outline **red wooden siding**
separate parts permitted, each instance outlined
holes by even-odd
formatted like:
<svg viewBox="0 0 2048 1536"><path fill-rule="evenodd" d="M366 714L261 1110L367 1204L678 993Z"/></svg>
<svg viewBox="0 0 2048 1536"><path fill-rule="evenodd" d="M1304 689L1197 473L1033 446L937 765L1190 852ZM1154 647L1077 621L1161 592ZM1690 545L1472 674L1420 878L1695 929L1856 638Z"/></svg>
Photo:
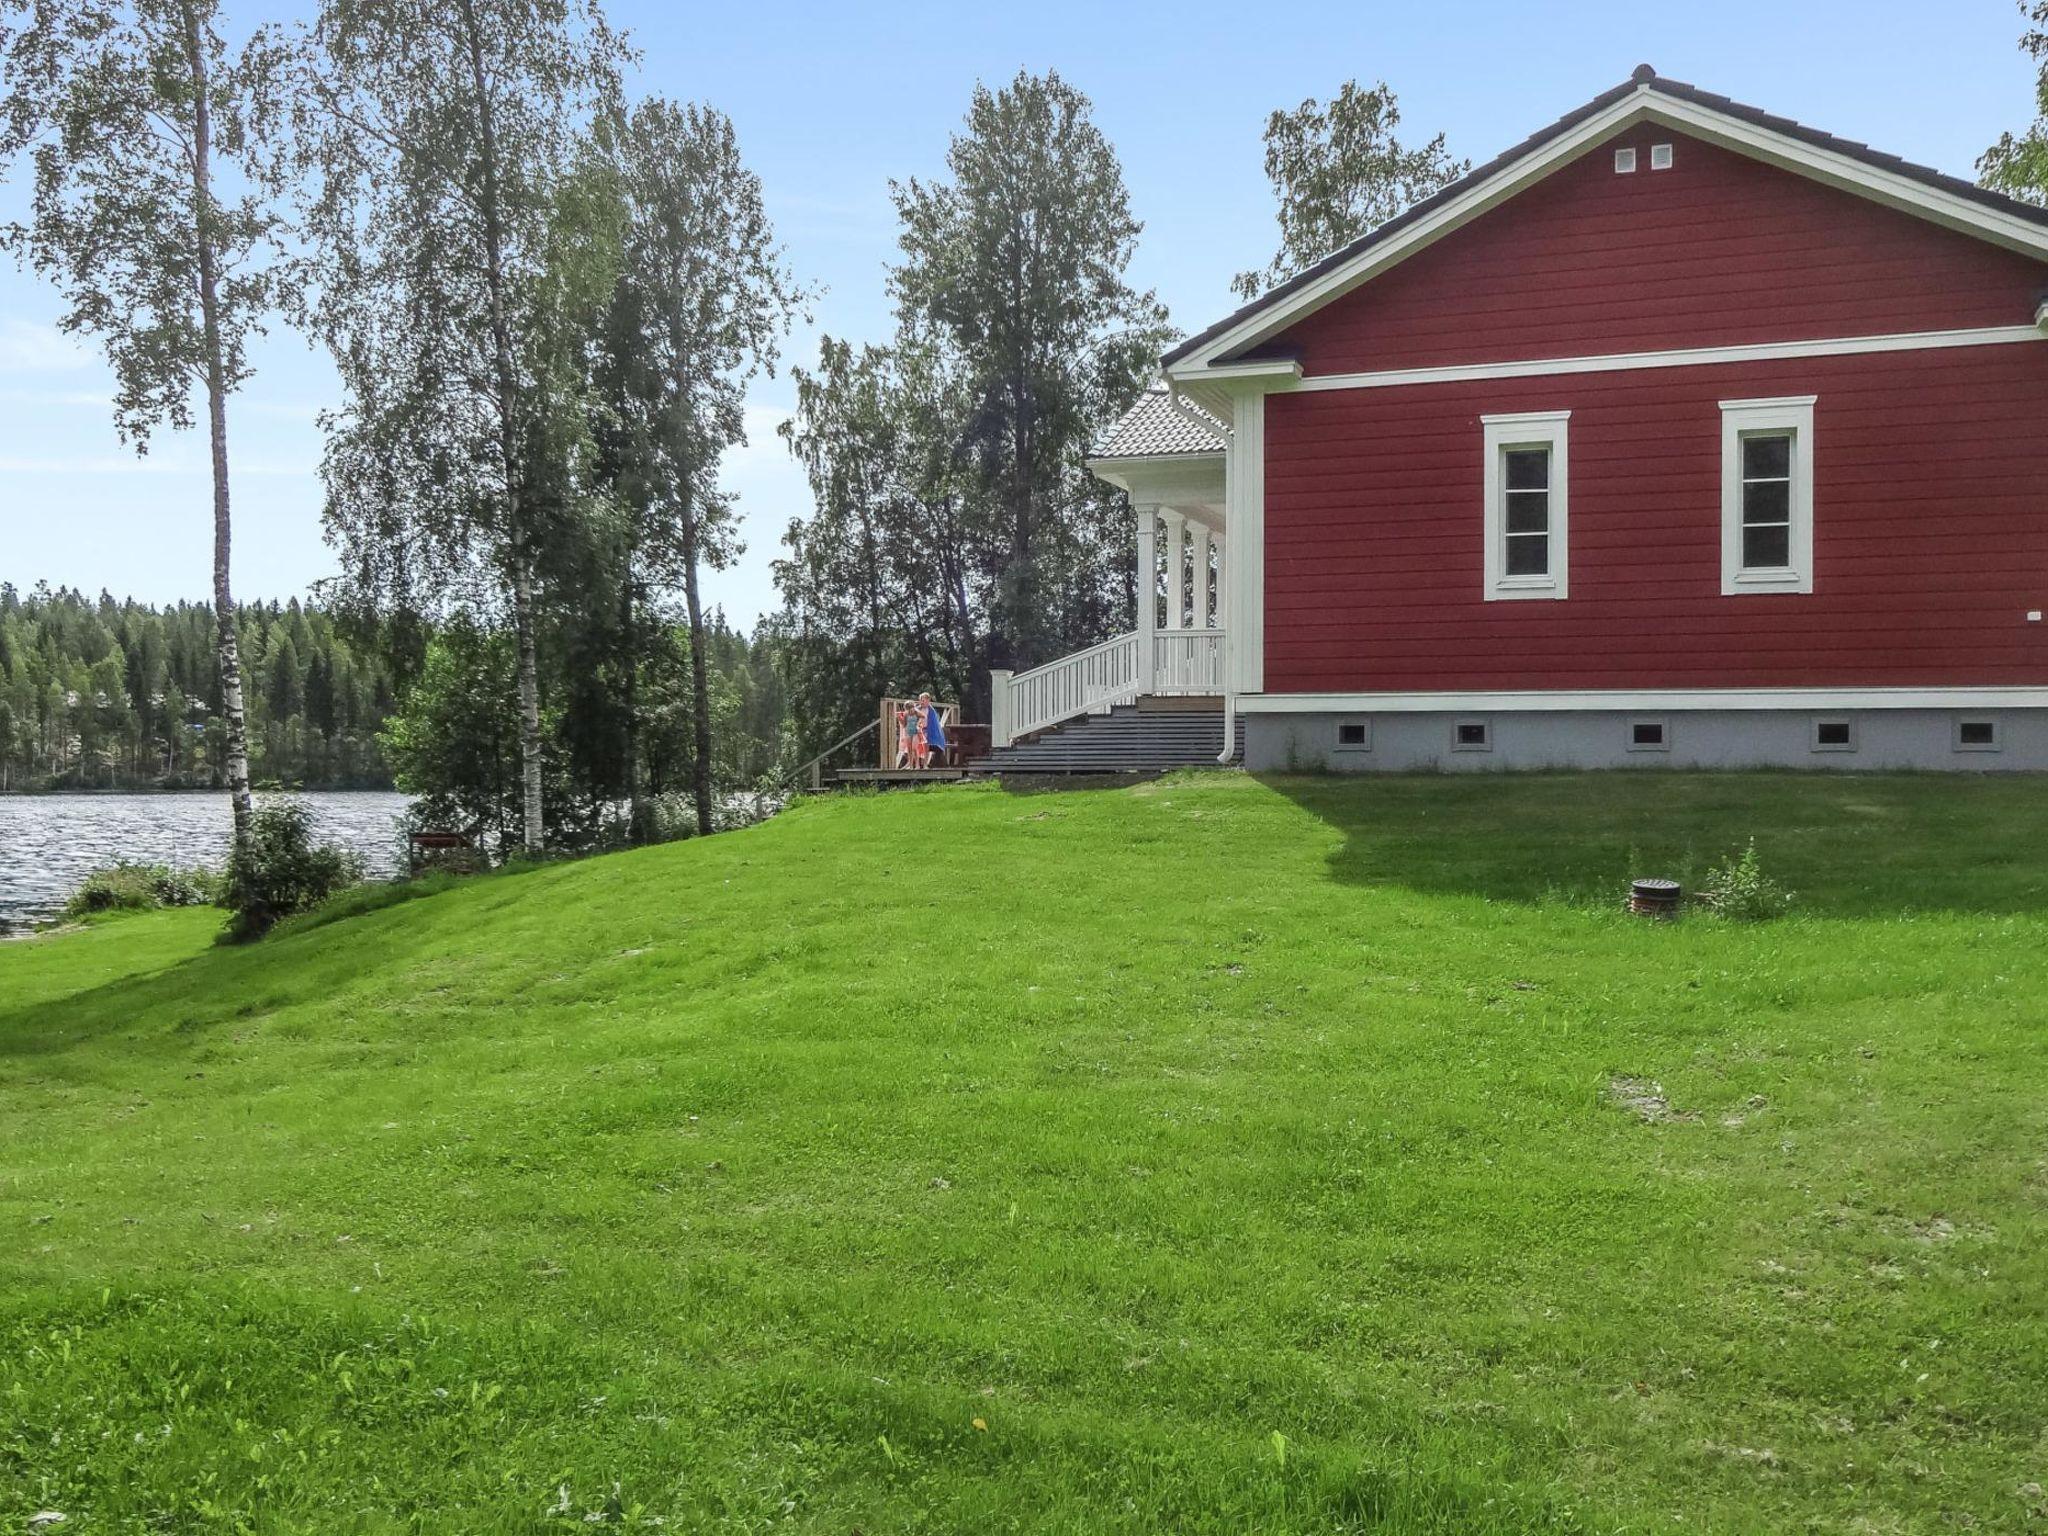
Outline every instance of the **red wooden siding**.
<svg viewBox="0 0 2048 1536"><path fill-rule="evenodd" d="M1638 125L1296 325L1274 345L1298 350L1309 374L2030 323L2048 266L1666 129ZM1616 175L1612 150L1621 144L1638 148L1638 171ZM1674 144L1673 168L1650 170L1651 143Z"/></svg>
<svg viewBox="0 0 2048 1536"><path fill-rule="evenodd" d="M1266 685L1267 691L1484 690L2048 683L2048 624L2027 624L2024 613L2048 603L2048 343L1527 379L1274 395L1267 400ZM1815 593L1721 595L1721 400L1815 393ZM1569 409L1569 599L1482 601L1482 413Z"/></svg>

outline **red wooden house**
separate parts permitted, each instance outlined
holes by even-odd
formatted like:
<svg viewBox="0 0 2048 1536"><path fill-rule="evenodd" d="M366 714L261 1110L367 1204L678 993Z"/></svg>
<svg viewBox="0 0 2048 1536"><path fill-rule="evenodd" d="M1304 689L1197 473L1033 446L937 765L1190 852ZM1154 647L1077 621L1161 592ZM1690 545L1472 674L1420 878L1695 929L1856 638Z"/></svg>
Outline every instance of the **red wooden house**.
<svg viewBox="0 0 2048 1536"><path fill-rule="evenodd" d="M1657 76L1649 68L1166 355L1165 384L1125 419L1092 466L1132 494L1142 569L1164 570L1132 636L998 684L998 741L1083 710L1210 698L1216 747L1236 719L1247 764L1370 768L1665 764L2048 769L2048 212Z"/></svg>

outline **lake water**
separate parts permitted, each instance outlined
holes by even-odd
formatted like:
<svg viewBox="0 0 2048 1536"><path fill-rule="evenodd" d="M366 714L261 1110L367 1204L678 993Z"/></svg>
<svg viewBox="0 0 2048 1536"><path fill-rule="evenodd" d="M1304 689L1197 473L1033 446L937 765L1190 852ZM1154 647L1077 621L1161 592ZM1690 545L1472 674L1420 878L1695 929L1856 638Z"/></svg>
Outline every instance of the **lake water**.
<svg viewBox="0 0 2048 1536"><path fill-rule="evenodd" d="M230 802L220 793L0 795L0 933L56 916L68 895L91 871L119 861L219 868L225 861L231 834ZM386 877L400 872L404 857L394 823L411 798L396 792L310 792L292 797L310 806L316 840L344 846L361 856L371 877Z"/></svg>

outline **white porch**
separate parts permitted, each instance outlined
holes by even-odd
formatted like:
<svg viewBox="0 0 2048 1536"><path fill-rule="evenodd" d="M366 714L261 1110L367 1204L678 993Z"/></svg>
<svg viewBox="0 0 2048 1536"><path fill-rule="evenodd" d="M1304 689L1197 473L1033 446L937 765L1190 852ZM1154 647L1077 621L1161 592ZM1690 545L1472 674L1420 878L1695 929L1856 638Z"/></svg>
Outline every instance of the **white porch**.
<svg viewBox="0 0 2048 1536"><path fill-rule="evenodd" d="M1088 467L1127 492L1133 504L1137 602L1136 629L1024 673L992 673L991 744L995 749L1078 716L1103 712L1146 696L1215 697L1221 708L1228 689L1228 528L1226 515L1224 431L1220 424L1158 389L1148 393L1117 427Z"/></svg>

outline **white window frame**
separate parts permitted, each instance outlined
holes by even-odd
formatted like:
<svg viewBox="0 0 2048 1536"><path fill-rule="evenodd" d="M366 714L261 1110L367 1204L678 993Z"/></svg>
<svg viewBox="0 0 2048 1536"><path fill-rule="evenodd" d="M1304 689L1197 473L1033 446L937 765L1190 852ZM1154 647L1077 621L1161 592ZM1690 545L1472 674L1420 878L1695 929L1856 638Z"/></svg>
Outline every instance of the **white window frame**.
<svg viewBox="0 0 2048 1536"><path fill-rule="evenodd" d="M1332 750L1342 753L1352 753L1369 752L1372 747L1372 722L1370 716L1340 717L1336 723L1335 738ZM1362 731L1362 740L1356 743L1346 743L1342 738L1344 728L1357 726Z"/></svg>
<svg viewBox="0 0 2048 1536"><path fill-rule="evenodd" d="M1568 423L1571 412L1563 411L1483 415L1485 547L1483 593L1484 600L1566 599L1569 586L1568 501ZM1547 448L1550 456L1549 516L1549 572L1540 576L1506 574L1505 455L1510 449Z"/></svg>
<svg viewBox="0 0 2048 1536"><path fill-rule="evenodd" d="M1813 449L1815 396L1722 401L1722 594L1729 595L1764 593L1811 593L1814 589L1813 538ZM1791 435L1789 502L1788 565L1781 568L1746 568L1743 563L1743 438L1750 435Z"/></svg>
<svg viewBox="0 0 2048 1536"><path fill-rule="evenodd" d="M1816 753L1855 753L1859 748L1859 731L1854 716L1826 715L1813 718L1810 723L1810 750ZM1823 727L1839 725L1845 728L1846 740L1840 743L1823 743L1819 736Z"/></svg>
<svg viewBox="0 0 2048 1536"><path fill-rule="evenodd" d="M1466 716L1454 718L1451 724L1451 738L1450 747L1453 752L1492 752L1494 742L1491 717ZM1463 728L1477 726L1482 731L1482 740L1472 743L1461 742L1459 738Z"/></svg>
<svg viewBox="0 0 2048 1536"><path fill-rule="evenodd" d="M1671 726L1668 718L1639 716L1628 719L1625 746L1628 751L1638 753L1668 753L1671 749ZM1660 739L1652 743L1640 743L1635 738L1636 729L1644 726L1656 726L1660 732Z"/></svg>
<svg viewBox="0 0 2048 1536"><path fill-rule="evenodd" d="M1952 723L1952 751L1959 753L1995 753L2002 750L2003 742L2002 719L1994 715L1963 715L1955 718ZM1988 725L1991 729L1991 740L1987 743L1965 743L1961 732L1965 725Z"/></svg>

